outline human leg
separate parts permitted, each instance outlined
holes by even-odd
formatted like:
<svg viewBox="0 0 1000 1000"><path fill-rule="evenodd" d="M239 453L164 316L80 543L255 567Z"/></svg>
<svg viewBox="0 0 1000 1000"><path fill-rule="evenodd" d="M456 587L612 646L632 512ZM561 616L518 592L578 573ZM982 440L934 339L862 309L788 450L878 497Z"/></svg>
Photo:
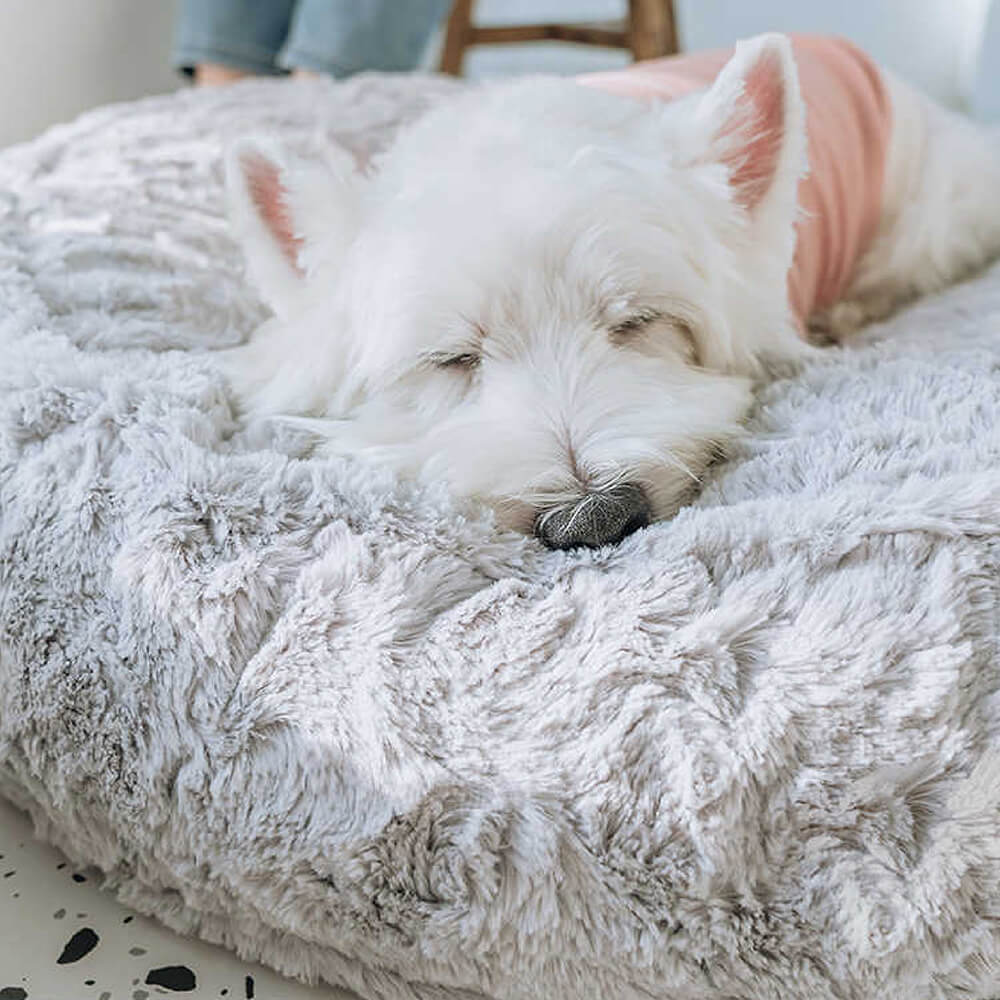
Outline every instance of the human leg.
<svg viewBox="0 0 1000 1000"><path fill-rule="evenodd" d="M406 4L388 0L299 0L293 13L287 41L278 58L278 64L288 69L324 72L339 77L363 70L404 71L415 69L434 31L450 7L450 0L407 0Z"/></svg>
<svg viewBox="0 0 1000 1000"><path fill-rule="evenodd" d="M183 72L194 75L199 83L225 83L247 74L279 74L283 70L276 65L276 57L286 39L296 0L182 0L176 25L173 58L174 65Z"/></svg>

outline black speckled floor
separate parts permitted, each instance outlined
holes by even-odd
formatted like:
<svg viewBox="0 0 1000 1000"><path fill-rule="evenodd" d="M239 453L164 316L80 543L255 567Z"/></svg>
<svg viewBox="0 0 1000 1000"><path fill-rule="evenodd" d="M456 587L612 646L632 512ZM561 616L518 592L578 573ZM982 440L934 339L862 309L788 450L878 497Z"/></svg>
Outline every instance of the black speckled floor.
<svg viewBox="0 0 1000 1000"><path fill-rule="evenodd" d="M309 989L256 966L241 962L230 953L177 935L121 906L110 895L99 890L92 872L72 870L58 852L34 840L28 818L0 799L0 1000L149 1000L157 996L223 997L237 1000L358 1000L351 994L331 989Z"/></svg>

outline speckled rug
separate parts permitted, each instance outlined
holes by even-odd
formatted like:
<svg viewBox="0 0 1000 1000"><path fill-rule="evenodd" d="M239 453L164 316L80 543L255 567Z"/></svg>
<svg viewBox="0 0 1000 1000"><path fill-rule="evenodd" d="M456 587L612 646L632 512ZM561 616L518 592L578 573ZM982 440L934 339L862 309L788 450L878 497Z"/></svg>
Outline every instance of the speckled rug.
<svg viewBox="0 0 1000 1000"><path fill-rule="evenodd" d="M30 822L24 814L0 799L0 969L0 1000L149 1000L166 992L222 1000L359 1000L355 994L324 986L311 988L291 981L257 965L240 960L230 952L189 937L180 937L156 922L135 913L98 888L90 869L76 870L60 852L32 838Z"/></svg>
<svg viewBox="0 0 1000 1000"><path fill-rule="evenodd" d="M303 147L322 134L367 155L449 83L375 76L345 84L263 82L100 110L0 158L0 791L31 811L39 831L80 864L95 864L125 903L299 977L346 985L367 998L778 998L790 1000L987 997L1000 990L1000 672L997 659L1000 502L1000 270L921 304L802 373L762 388L748 435L689 509L605 552L565 554L495 531L487 517L452 509L446 497L344 461L312 459L294 432L239 428L211 351L242 339L262 316L220 214L220 142L262 128Z"/></svg>

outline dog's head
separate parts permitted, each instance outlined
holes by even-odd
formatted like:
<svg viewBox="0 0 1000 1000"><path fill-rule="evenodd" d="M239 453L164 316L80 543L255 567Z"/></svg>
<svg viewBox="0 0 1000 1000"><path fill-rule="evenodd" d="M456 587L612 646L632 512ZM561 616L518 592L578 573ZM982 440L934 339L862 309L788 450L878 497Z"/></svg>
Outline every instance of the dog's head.
<svg viewBox="0 0 1000 1000"><path fill-rule="evenodd" d="M669 104L647 104L564 80L536 79L469 91L431 111L401 135L370 176L361 176L346 157L321 164L287 163L277 151L249 142L233 149L228 172L231 212L253 275L278 317L244 353L242 385L252 409L316 417L330 448L383 460L408 473L444 478L456 492L491 503L503 522L557 547L612 543L648 521L672 515L718 447L735 432L748 407L756 355L778 337L792 336L784 284L794 248L796 190L804 159L804 125L790 46L781 36L766 36L741 46L709 90Z"/></svg>

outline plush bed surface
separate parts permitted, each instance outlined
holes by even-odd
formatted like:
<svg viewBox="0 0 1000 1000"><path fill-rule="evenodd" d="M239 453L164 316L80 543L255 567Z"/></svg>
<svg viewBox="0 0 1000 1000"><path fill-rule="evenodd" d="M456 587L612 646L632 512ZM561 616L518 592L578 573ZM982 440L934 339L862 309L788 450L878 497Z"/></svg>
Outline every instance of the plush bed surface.
<svg viewBox="0 0 1000 1000"><path fill-rule="evenodd" d="M140 910L295 975L345 985L370 998L890 998L988 997L1000 992L1000 674L997 654L1000 499L1000 269L916 306L801 373L763 387L746 437L681 515L601 552L552 553L451 506L442 491L396 483L386 472L310 456L306 438L275 426L241 427L211 352L243 339L264 316L222 220L219 153L225 139L262 130L303 148L325 136L367 155L452 83L369 76L346 84L260 82L103 109L0 157L0 791L32 813L39 831Z"/></svg>

